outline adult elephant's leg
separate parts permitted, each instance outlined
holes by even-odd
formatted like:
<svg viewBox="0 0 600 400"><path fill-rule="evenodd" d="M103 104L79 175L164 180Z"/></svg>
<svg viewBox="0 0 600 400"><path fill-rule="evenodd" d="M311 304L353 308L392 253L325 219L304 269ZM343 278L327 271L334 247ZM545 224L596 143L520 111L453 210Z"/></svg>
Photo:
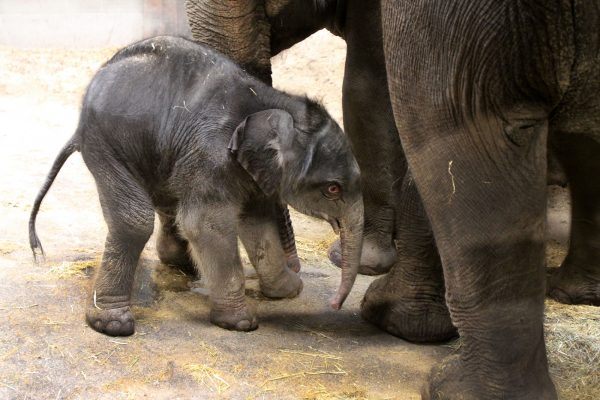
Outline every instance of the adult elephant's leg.
<svg viewBox="0 0 600 400"><path fill-rule="evenodd" d="M548 284L548 293L550 297L567 304L584 304L600 306L600 178L600 142L592 136L569 133L557 133L555 139L559 144L560 151L559 155L568 178L571 195L571 233L568 253L560 268L551 274Z"/></svg>
<svg viewBox="0 0 600 400"><path fill-rule="evenodd" d="M382 15L386 62L394 115L408 163L431 224L442 263L446 288L446 299L452 320L462 339L461 351L435 368L423 392L424 399L556 399L556 393L549 375L543 331L544 285L544 235L545 229L547 116L558 100L545 62L537 63L533 57L550 48L543 35L521 40L522 29L533 29L531 25L512 27L517 6L507 2L433 1L402 2L383 0ZM538 11L530 21L543 23ZM534 46L524 49L515 50L515 46Z"/></svg>
<svg viewBox="0 0 600 400"><path fill-rule="evenodd" d="M598 50L598 22L600 18L600 11L590 3L582 3L573 8L578 27L575 34L578 45L578 56L572 66L571 84L564 96L559 107L554 111L550 129L550 140L554 145L554 150L566 173L571 195L571 233L568 253L560 268L550 275L548 286L549 295L560 302L571 304L586 304L600 306L600 114L600 54Z"/></svg>
<svg viewBox="0 0 600 400"><path fill-rule="evenodd" d="M402 198L399 216L401 223L397 234L398 250L401 255L389 273L377 279L369 286L361 306L363 318L375 324L392 334L411 341L422 342L434 342L446 340L457 335L456 328L452 325L444 297L445 291L442 267L429 222L423 208L421 200L411 176L406 174L402 187Z"/></svg>
<svg viewBox="0 0 600 400"><path fill-rule="evenodd" d="M161 262L167 265L176 267L180 269L184 272L191 275L195 275L196 271L194 263L189 254L188 249L188 244L186 240L182 238L175 221L174 210L169 210L166 212L157 211L160 223L156 241L156 246L158 255Z"/></svg>
<svg viewBox="0 0 600 400"><path fill-rule="evenodd" d="M343 104L344 128L350 139L354 153L361 170L365 218L360 273L370 275L385 274L396 261L397 253L394 243L397 215L395 208L406 169L406 165L396 128L389 96L381 32L379 1L373 2L354 1L347 4L345 28L345 37L347 44L347 52L343 88ZM336 241L330 252L330 259L339 267L341 260L340 242Z"/></svg>
<svg viewBox="0 0 600 400"><path fill-rule="evenodd" d="M226 2L219 0L186 0L186 11L193 39L198 42L207 44L230 57L251 73L270 84L271 78L270 26L267 20L265 12L264 1L254 0L231 0Z"/></svg>
<svg viewBox="0 0 600 400"><path fill-rule="evenodd" d="M424 398L553 399L556 395L549 376L543 330L544 288L544 227L546 182L545 177L545 133L542 126L525 153L500 153L493 140L483 139L467 128L450 136L417 139L414 145L406 146L409 164L430 219L443 266L447 303L453 323L462 338L461 353L435 368L424 391ZM416 139L407 135L402 138L408 142Z"/></svg>

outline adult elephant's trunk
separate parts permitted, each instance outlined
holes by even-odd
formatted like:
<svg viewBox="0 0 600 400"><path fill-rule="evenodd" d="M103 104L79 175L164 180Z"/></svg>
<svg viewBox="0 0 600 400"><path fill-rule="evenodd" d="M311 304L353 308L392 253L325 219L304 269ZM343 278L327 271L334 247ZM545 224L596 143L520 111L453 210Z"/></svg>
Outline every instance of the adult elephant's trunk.
<svg viewBox="0 0 600 400"><path fill-rule="evenodd" d="M349 210L345 217L340 221L340 237L342 254L341 269L342 275L340 285L336 294L330 303L331 307L339 310L352 288L357 275L360 262L362 245L363 223L363 216L364 212L362 199L355 202L349 206Z"/></svg>
<svg viewBox="0 0 600 400"><path fill-rule="evenodd" d="M269 84L271 83L270 42L270 25L267 19L263 1L253 0L186 0L186 10L192 34L195 41L206 44L227 55L254 75Z"/></svg>

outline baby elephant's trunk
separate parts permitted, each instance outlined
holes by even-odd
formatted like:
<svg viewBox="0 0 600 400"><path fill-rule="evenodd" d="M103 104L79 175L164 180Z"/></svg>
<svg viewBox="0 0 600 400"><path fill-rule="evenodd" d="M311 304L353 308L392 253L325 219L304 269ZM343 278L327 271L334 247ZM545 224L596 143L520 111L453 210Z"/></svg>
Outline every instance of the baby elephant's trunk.
<svg viewBox="0 0 600 400"><path fill-rule="evenodd" d="M341 282L335 297L330 302L331 307L339 310L352 288L357 275L361 257L363 226L363 214L364 212L362 198L348 205L348 211L345 216L340 222L340 235L342 255L341 268L342 273Z"/></svg>

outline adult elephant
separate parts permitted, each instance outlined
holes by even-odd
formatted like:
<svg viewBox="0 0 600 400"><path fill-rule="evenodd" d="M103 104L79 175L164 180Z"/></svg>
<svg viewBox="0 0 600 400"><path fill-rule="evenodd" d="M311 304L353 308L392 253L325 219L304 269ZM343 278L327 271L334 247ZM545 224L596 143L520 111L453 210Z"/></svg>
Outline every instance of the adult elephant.
<svg viewBox="0 0 600 400"><path fill-rule="evenodd" d="M431 225L442 263L446 289L446 304L464 342L459 355L451 358L435 369L424 393L425 398L485 398L552 399L557 397L548 373L543 331L544 281L544 229L546 194L547 140L553 142L571 185L573 221L569 254L559 272L554 290L564 290L571 300L598 302L600 263L600 129L600 1L521 1L419 0L409 2L382 0L382 21L386 66L395 120L413 179ZM588 292L569 291L568 282L578 282L574 287Z"/></svg>
<svg viewBox="0 0 600 400"><path fill-rule="evenodd" d="M374 282L364 297L362 316L396 335L415 341L443 340L456 334L455 325L465 342L460 355L436 368L423 395L427 398L556 398L548 373L542 329L544 285L543 268L546 148L549 139L571 182L573 218L569 255L551 282L551 294L565 302L598 304L600 293L600 186L594 178L600 172L599 143L598 101L592 95L598 91L598 1L585 2L561 0L547 2L515 1L420 0L409 2L382 0L381 14L378 1L232 1L224 5L218 1L196 0L187 4L194 37L220 49L259 74L270 76L269 57L324 26L345 39L348 47L344 85L344 122L364 177L366 225L383 226L363 248L364 255L375 254L378 262L365 265L377 270L388 253L395 257L390 232L394 232L401 256L390 273ZM366 206L370 199L378 200L393 218L380 218ZM412 174L404 175L403 151L395 136L400 136ZM401 197L394 182L402 182ZM375 239L387 236L383 245Z"/></svg>

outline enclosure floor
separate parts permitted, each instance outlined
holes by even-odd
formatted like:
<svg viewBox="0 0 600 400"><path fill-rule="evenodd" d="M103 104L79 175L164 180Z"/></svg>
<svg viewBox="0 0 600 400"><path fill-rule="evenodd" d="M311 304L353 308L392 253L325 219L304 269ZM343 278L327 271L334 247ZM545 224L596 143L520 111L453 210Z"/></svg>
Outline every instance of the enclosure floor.
<svg viewBox="0 0 600 400"><path fill-rule="evenodd" d="M304 290L297 299L273 301L261 297L255 276L246 264L248 302L257 310L260 328L252 333L230 332L211 325L208 320L209 308L203 281L196 281L158 262L153 237L144 252L136 275L135 300L136 334L126 338L112 338L96 333L84 323L84 309L95 269L98 265L106 232L93 181L78 153L69 159L46 199L38 218L38 231L46 252L46 260L36 265L28 248L27 221L32 202L55 156L76 127L81 94L93 73L115 50L70 51L0 49L0 213L2 220L0 243L0 399L64 399L87 398L114 399L232 398L236 399L349 398L417 399L430 367L455 350L456 345L415 345L391 336L361 320L359 313L362 296L373 278L360 276L342 311L329 310L327 301L337 288L340 272L327 261L326 248L335 239L328 225L292 212L303 269ZM319 97L341 123L340 99L344 57L344 42L323 32L274 60L274 81L278 87ZM568 359L559 355L566 343L587 343L586 332L600 331L597 307L565 307L548 301L549 354L554 379L565 393L578 393L576 399L600 398L600 389L569 373L576 366L581 378L594 369L576 348ZM561 262L568 225L568 207L564 191L556 189L551 205L548 265L555 266ZM598 354L591 343L587 353Z"/></svg>

